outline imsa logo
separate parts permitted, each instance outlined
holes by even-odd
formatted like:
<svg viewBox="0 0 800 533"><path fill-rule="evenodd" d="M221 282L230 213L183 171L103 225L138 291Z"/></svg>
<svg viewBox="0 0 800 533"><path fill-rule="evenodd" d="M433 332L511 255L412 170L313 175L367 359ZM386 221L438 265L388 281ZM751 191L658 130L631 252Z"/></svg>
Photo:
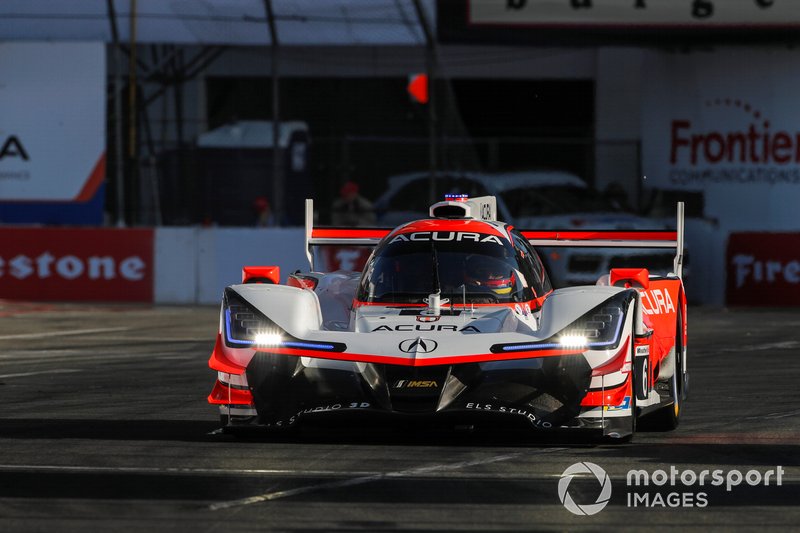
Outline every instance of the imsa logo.
<svg viewBox="0 0 800 533"><path fill-rule="evenodd" d="M438 382L434 380L399 380L393 384L393 388L398 389L406 389L415 388L422 389L435 388L439 388Z"/></svg>

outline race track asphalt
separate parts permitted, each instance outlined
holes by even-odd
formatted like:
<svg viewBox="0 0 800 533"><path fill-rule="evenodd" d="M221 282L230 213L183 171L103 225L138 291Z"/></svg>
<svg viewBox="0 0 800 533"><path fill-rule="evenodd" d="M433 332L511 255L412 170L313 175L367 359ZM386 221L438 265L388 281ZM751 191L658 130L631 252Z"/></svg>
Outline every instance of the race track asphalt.
<svg viewBox="0 0 800 533"><path fill-rule="evenodd" d="M205 402L215 375L206 367L217 326L217 307L159 307L18 303L3 301L0 310L0 531L430 531L633 530L654 529L708 530L798 529L800 518L800 310L736 310L689 308L689 363L691 390L679 429L669 433L640 432L630 444L606 444L568 438L526 438L518 434L472 433L413 427L312 429L293 436L238 439L218 432L218 413ZM571 514L559 500L559 482L565 469L578 462L593 462L608 473L612 490L608 506L590 517ZM575 504L582 506L596 502L602 486L589 474L564 485ZM654 473L676 471L676 485L629 486L626 480L631 469ZM710 485L714 469L727 481L721 486ZM703 486L691 477L709 471ZM766 487L762 478L769 469L775 471ZM782 468L781 485L776 484L778 466ZM738 471L745 477L734 487Z"/></svg>

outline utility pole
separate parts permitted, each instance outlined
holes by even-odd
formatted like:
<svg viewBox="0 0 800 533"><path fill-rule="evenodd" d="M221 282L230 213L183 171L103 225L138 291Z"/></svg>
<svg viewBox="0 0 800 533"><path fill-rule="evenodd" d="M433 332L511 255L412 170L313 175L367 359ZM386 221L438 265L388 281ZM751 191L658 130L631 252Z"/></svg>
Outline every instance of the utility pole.
<svg viewBox="0 0 800 533"><path fill-rule="evenodd" d="M128 115L128 183L132 192L138 190L137 131L137 57L136 50L137 44L136 40L137 24L136 16L137 8L137 0L130 0L130 24L129 28L130 36L129 70ZM130 213L130 220L135 224L138 217L138 195L133 194L133 207Z"/></svg>
<svg viewBox="0 0 800 533"><path fill-rule="evenodd" d="M137 0L130 0L130 25L129 29L130 33L129 81L129 91L128 112L129 118L128 122L129 130L128 156L131 160L135 159L137 146L136 140L137 132L137 108L136 103L137 95L136 91L137 77L136 33L137 29L136 14L136 6Z"/></svg>
<svg viewBox="0 0 800 533"><path fill-rule="evenodd" d="M428 118L429 152L429 194L428 203L433 204L436 200L436 187L435 183L438 167L437 129L436 86L437 62L434 36L423 8L419 0L414 0L414 6L425 37L426 51L426 71L428 83Z"/></svg>
<svg viewBox="0 0 800 533"><path fill-rule="evenodd" d="M265 8L270 35L271 47L271 76L272 96L273 168L272 199L271 204L273 216L277 224L282 224L284 213L284 187L283 164L283 152L280 143L280 109L279 76L279 41L272 4L272 0L264 0Z"/></svg>
<svg viewBox="0 0 800 533"><path fill-rule="evenodd" d="M111 64L113 73L111 94L113 98L114 120L114 184L116 191L115 199L116 225L120 227L125 227L124 206L124 189L122 131L122 112L120 92L121 83L120 60L119 56L120 50L119 35L114 4L114 0L107 0L108 14L110 22L113 47L111 58Z"/></svg>

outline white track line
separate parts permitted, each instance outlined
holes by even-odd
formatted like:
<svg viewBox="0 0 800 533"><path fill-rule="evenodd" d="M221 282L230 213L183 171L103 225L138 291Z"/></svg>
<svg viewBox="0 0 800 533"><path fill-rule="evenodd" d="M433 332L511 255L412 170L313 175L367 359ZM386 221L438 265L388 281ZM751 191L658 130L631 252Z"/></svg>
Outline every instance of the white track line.
<svg viewBox="0 0 800 533"><path fill-rule="evenodd" d="M30 357L23 360L18 360L10 361L6 360L0 361L0 365L7 367L10 365L19 365L20 361L27 365L32 365L55 364L60 363L73 365L72 364L90 363L96 361L135 360L146 358L149 360L157 360L158 358L146 353L124 354L107 353L95 355L84 355L62 356L43 357L39 358L35 357Z"/></svg>
<svg viewBox="0 0 800 533"><path fill-rule="evenodd" d="M13 339L34 339L48 337L68 336L95 333L127 331L134 328L129 327L114 327L112 328L100 328L77 330L71 330L51 332L28 333L24 334L0 335L0 340Z"/></svg>
<svg viewBox="0 0 800 533"><path fill-rule="evenodd" d="M61 357L73 354L82 353L84 350L69 348L71 349L52 349L30 350L24 350L8 351L1 355L0 356L0 360L11 360L16 361L20 358L39 357Z"/></svg>
<svg viewBox="0 0 800 533"><path fill-rule="evenodd" d="M800 341L791 340L789 341L785 341L755 345L741 346L717 349L715 352L734 352L759 351L793 349L800 347Z"/></svg>
<svg viewBox="0 0 800 533"><path fill-rule="evenodd" d="M87 363L95 361L130 360L139 360L145 358L160 361L164 360L179 361L201 361L207 359L208 356L204 353L199 354L154 356L148 353L134 353L118 354L106 352L101 354L93 355L85 355L86 350L81 350L80 354L68 355L61 354L57 355L39 357L29 356L24 356L7 359L0 359L0 367L5 366L19 365L21 361L26 365L36 365L62 363L67 364L74 364Z"/></svg>
<svg viewBox="0 0 800 533"><path fill-rule="evenodd" d="M48 374L61 374L70 373L81 372L81 370L73 369L54 369L54 370L17 373L8 374L0 375L0 379L20 377L24 377L37 375Z"/></svg>
<svg viewBox="0 0 800 533"><path fill-rule="evenodd" d="M747 417L744 418L747 420L759 420L774 419L785 418L800 415L800 410L792 410L794 411L779 412Z"/></svg>
<svg viewBox="0 0 800 533"><path fill-rule="evenodd" d="M389 478L409 477L434 472L441 472L511 460L527 455L531 455L531 452L521 452L511 454L495 456L484 459L446 464L438 464L399 471L361 476L344 480L321 483L280 491L270 492L241 499L219 502L209 505L209 509L214 511L265 502L321 490L341 488L364 484ZM554 449L541 450L537 453L549 453L565 450L562 448L552 448Z"/></svg>
<svg viewBox="0 0 800 533"><path fill-rule="evenodd" d="M200 468L162 467L114 467L94 466L52 465L0 464L0 471L35 471L58 472L76 472L154 474L172 475L176 474L187 475L281 475L304 476L342 476L342 471L324 470L259 469L222 469ZM363 475L375 475L379 472L349 472L350 474Z"/></svg>

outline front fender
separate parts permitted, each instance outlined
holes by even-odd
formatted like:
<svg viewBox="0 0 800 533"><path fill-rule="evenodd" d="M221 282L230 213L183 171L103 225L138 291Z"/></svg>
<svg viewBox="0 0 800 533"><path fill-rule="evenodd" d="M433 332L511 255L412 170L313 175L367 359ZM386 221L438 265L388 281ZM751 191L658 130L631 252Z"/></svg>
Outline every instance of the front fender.
<svg viewBox="0 0 800 533"><path fill-rule="evenodd" d="M319 299L313 291L290 286L262 284L249 284L245 285L235 285L228 287L289 334L299 338L307 337L309 333L320 330L322 322L322 316Z"/></svg>

